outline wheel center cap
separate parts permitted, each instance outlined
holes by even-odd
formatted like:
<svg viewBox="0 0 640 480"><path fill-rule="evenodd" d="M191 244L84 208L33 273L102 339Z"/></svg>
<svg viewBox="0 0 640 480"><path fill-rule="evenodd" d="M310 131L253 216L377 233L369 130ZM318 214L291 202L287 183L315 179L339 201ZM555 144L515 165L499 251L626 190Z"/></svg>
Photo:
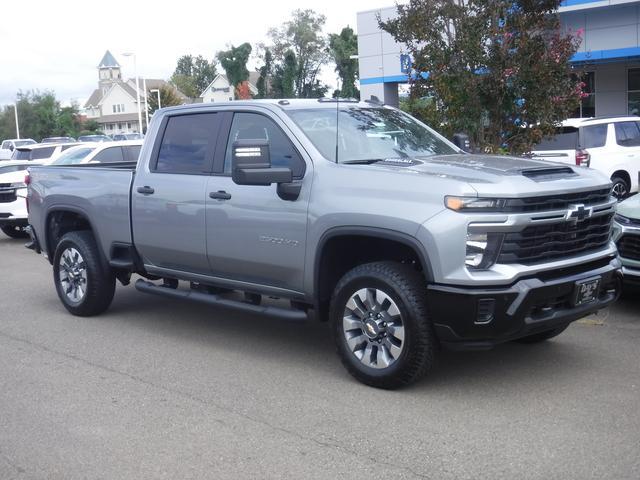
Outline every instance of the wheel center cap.
<svg viewBox="0 0 640 480"><path fill-rule="evenodd" d="M373 339L379 336L380 332L380 329L378 325L373 319L368 319L364 324L364 329L365 333L369 338Z"/></svg>

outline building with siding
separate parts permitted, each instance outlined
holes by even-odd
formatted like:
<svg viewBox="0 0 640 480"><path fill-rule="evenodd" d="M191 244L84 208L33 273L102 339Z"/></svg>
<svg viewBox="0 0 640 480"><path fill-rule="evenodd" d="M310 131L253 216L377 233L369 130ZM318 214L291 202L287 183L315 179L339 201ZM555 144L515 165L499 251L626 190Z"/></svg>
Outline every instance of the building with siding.
<svg viewBox="0 0 640 480"><path fill-rule="evenodd" d="M582 44L571 61L587 71L585 79L589 95L575 115L584 117L640 114L640 0L564 0L559 10L562 28L582 31ZM390 34L379 29L377 18L385 20L396 16L396 6L361 12L357 16L358 50L361 95L365 100L373 95L391 105L398 105L398 86L408 82L408 73L411 62L402 44L397 44Z"/></svg>

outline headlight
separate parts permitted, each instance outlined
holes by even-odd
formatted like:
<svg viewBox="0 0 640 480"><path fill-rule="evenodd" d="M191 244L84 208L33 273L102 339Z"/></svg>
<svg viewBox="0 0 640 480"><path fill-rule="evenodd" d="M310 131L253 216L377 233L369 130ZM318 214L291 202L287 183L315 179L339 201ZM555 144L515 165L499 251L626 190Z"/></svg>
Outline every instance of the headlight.
<svg viewBox="0 0 640 480"><path fill-rule="evenodd" d="M478 198L476 197L467 197L445 196L445 206L450 209L456 211L487 212L501 211L505 205L505 199Z"/></svg>
<svg viewBox="0 0 640 480"><path fill-rule="evenodd" d="M614 218L615 219L613 220L622 225L629 225L633 223L632 220L624 216L619 214L615 214Z"/></svg>
<svg viewBox="0 0 640 480"><path fill-rule="evenodd" d="M493 233L467 233L465 265L472 270L485 270L491 267L495 262L499 253L503 238L503 234Z"/></svg>

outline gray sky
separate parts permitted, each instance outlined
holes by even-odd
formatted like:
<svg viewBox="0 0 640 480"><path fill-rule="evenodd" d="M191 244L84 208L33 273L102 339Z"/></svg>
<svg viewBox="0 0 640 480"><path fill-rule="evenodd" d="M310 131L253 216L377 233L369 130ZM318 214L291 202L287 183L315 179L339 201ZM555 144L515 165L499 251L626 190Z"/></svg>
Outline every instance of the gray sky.
<svg viewBox="0 0 640 480"><path fill-rule="evenodd" d="M19 0L5 0L2 4L2 20L0 24L0 49L3 67L0 76L0 105L13 103L18 90L45 89L54 90L58 98L66 104L73 99L83 103L97 85L97 65L108 48L120 63L125 78L134 77L133 60L120 54L130 51L136 52L139 74L151 78L168 78L174 70L177 58L184 54L202 55L210 59L229 44L237 45L248 40L253 45L265 41L268 29L279 25L290 17L290 12L297 8L311 8L327 17L325 33L336 32L348 24L356 30L356 12L391 5L395 0L313 0L200 2L189 0L162 2L112 0L103 4L83 1ZM323 78L325 82L335 84L333 72L326 71Z"/></svg>

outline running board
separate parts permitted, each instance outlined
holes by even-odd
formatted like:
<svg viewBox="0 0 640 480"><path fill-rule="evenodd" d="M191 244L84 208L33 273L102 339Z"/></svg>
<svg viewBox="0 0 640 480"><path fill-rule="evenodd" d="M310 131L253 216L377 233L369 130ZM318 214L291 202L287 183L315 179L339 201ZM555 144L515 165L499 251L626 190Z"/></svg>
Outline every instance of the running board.
<svg viewBox="0 0 640 480"><path fill-rule="evenodd" d="M181 290L160 286L142 279L138 279L135 284L135 288L141 292L178 299L186 299L221 307L256 314L284 319L300 321L308 318L306 312L299 310L270 306L255 305L235 300L228 299L216 294L203 293L191 290Z"/></svg>

